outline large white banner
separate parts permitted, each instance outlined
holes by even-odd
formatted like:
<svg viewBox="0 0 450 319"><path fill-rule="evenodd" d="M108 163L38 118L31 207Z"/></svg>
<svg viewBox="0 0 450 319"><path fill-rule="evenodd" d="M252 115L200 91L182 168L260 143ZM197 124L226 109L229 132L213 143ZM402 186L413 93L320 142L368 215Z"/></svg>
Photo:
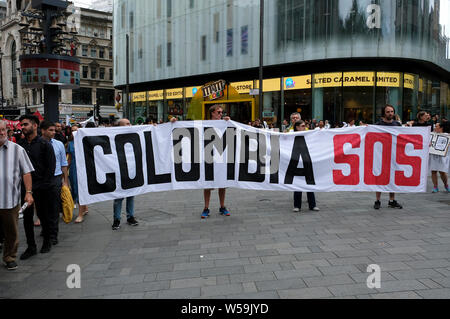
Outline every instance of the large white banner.
<svg viewBox="0 0 450 319"><path fill-rule="evenodd" d="M369 191L413 193L426 191L430 135L429 128L421 127L407 128L403 127L375 126L299 132L287 134L258 129L232 121L186 121L153 126L145 126L80 129L75 138L75 146L80 204L88 204L154 192L187 189L222 188L229 187L258 190L321 192L350 191Z"/></svg>

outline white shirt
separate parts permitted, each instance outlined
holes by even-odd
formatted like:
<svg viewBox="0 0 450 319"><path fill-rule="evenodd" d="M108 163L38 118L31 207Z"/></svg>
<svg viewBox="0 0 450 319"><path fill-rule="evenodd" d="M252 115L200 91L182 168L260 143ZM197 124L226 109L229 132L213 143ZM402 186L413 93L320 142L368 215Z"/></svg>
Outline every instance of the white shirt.
<svg viewBox="0 0 450 319"><path fill-rule="evenodd" d="M33 172L34 168L25 150L19 145L10 141L6 141L4 145L0 147L0 209L12 209L18 206L20 202L21 190L21 182L23 175Z"/></svg>

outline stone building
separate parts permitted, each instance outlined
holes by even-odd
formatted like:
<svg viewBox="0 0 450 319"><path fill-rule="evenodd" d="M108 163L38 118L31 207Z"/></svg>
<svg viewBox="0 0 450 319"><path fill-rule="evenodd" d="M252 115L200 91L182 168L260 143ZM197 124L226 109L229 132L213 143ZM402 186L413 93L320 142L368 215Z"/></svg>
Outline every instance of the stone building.
<svg viewBox="0 0 450 319"><path fill-rule="evenodd" d="M94 109L94 105L98 102L101 107L100 114L107 118L112 115L120 117L115 107L115 100L116 92L113 87L112 30L112 13L81 8L77 38L79 44L76 51L76 55L80 60L80 71L81 81L80 88L76 90L60 90L60 119L65 119L66 115L73 115L78 121L88 118L88 113ZM0 22L0 49L3 54L2 62L3 86L4 97L6 104L9 108L19 108L23 114L27 108L32 112L38 110L43 114L43 89L22 89L21 85L19 56L23 53L19 31L22 27L18 25L20 18L20 12L31 8L31 0L7 0L6 5L6 18Z"/></svg>

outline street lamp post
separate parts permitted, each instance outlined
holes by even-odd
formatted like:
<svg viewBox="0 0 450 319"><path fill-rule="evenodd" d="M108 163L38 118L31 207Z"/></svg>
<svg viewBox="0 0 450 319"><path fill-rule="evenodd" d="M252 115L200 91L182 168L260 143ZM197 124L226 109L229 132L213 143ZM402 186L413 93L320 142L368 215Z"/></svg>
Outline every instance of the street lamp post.
<svg viewBox="0 0 450 319"><path fill-rule="evenodd" d="M259 112L261 120L263 117L263 111L264 107L263 96L263 75L264 43L264 0L260 0L260 47L259 68L259 108L260 112Z"/></svg>
<svg viewBox="0 0 450 319"><path fill-rule="evenodd" d="M3 53L0 49L0 80L1 98L1 107L4 108L4 102L3 85L3 78L2 69L3 71L2 63Z"/></svg>

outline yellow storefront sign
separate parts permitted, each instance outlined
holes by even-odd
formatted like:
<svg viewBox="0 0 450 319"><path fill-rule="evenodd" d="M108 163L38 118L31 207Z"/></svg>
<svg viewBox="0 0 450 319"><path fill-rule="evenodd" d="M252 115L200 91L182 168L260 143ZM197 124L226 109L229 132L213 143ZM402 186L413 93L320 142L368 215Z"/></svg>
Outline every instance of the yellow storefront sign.
<svg viewBox="0 0 450 319"><path fill-rule="evenodd" d="M375 76L374 72L344 72L343 77L343 85L344 87L373 86L374 84L374 76Z"/></svg>
<svg viewBox="0 0 450 319"><path fill-rule="evenodd" d="M377 72L377 86L380 87L400 87L400 74L398 73L384 72Z"/></svg>
<svg viewBox="0 0 450 319"><path fill-rule="evenodd" d="M239 94L249 94L251 89L253 89L253 81L241 81L243 82L238 82L230 83L231 86L234 87Z"/></svg>
<svg viewBox="0 0 450 319"><path fill-rule="evenodd" d="M342 74L343 73L340 72L336 73L329 73L315 74L314 77L314 86L315 88L334 87L342 86Z"/></svg>
<svg viewBox="0 0 450 319"><path fill-rule="evenodd" d="M173 99L182 99L183 97L183 88L177 88L175 89L170 89L166 90L166 97L168 100Z"/></svg>
<svg viewBox="0 0 450 319"><path fill-rule="evenodd" d="M405 73L404 76L404 88L413 89L414 89L415 83L415 77L414 75Z"/></svg>
<svg viewBox="0 0 450 319"><path fill-rule="evenodd" d="M146 100L146 92L139 92L135 93L132 93L132 102L145 102Z"/></svg>
<svg viewBox="0 0 450 319"><path fill-rule="evenodd" d="M148 100L150 101L154 101L163 100L164 96L164 91L162 90L158 90L156 91L148 91Z"/></svg>
<svg viewBox="0 0 450 319"><path fill-rule="evenodd" d="M274 79L269 79L263 80L263 92L269 92L280 91L281 89L281 79L279 78L272 78ZM256 81L256 83L255 88L259 89L259 81Z"/></svg>
<svg viewBox="0 0 450 319"><path fill-rule="evenodd" d="M194 87L186 87L185 90L185 94L186 98L193 98L197 92L201 89L201 86L196 86Z"/></svg>
<svg viewBox="0 0 450 319"><path fill-rule="evenodd" d="M310 89L311 87L311 75L306 75L302 76L297 76L285 77L284 80L284 90L293 90L306 89Z"/></svg>

